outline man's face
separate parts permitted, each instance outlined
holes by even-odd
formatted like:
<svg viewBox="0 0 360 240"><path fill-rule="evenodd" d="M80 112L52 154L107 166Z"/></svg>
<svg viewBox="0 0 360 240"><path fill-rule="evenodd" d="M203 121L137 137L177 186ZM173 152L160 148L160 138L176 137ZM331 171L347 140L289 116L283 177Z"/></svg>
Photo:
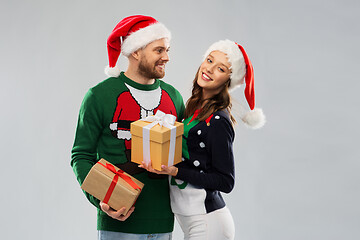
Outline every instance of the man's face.
<svg viewBox="0 0 360 240"><path fill-rule="evenodd" d="M168 53L169 49L169 43L167 39L163 38L155 41L149 44L143 49L139 50L140 55L139 62L138 72L145 77L151 79L162 79L165 75L165 64L169 61L169 57Z"/></svg>

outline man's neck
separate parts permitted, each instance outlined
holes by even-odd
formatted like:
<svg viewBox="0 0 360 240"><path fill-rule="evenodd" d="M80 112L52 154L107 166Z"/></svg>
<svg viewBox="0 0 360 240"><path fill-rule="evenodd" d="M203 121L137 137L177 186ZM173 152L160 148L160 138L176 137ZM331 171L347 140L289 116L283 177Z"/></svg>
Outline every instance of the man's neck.
<svg viewBox="0 0 360 240"><path fill-rule="evenodd" d="M140 84L146 85L150 85L154 83L155 81L155 79L151 79L147 78L140 74L136 71L132 70L128 68L126 72L124 73L126 77L127 77L132 80Z"/></svg>

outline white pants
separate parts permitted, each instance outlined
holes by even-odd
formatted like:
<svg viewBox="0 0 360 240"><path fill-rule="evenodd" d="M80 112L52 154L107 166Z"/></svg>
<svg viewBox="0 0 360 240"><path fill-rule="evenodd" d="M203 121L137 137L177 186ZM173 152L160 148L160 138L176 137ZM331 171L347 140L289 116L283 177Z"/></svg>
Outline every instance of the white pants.
<svg viewBox="0 0 360 240"><path fill-rule="evenodd" d="M175 214L176 218L184 233L184 240L234 240L235 230L233 219L231 214L228 208L224 206L224 208L214 211L208 214L195 215L191 216L186 216Z"/></svg>

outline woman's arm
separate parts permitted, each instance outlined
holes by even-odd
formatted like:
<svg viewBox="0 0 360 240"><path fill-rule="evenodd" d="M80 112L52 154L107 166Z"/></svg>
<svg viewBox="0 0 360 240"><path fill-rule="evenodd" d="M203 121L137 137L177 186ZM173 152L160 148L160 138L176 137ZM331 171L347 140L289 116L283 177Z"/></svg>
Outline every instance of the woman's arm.
<svg viewBox="0 0 360 240"><path fill-rule="evenodd" d="M146 165L143 161L143 164L138 166L144 168L151 172L159 174L167 174L176 177L176 178L190 183L200 188L217 190L228 193L233 189L235 177L234 174L234 165L233 150L234 130L229 120L221 115L220 119L212 119L206 141L206 147L207 155L211 156L208 163L212 166L206 171L202 171L186 162L182 162L174 166L169 167L164 165L162 167L162 171L154 170L150 165ZM192 162L195 159L191 159L188 161Z"/></svg>
<svg viewBox="0 0 360 240"><path fill-rule="evenodd" d="M233 148L234 132L233 128L229 120L223 116L219 116L220 118L213 118L210 122L207 137L205 142L207 154L211 158L208 162L210 166L207 171L200 171L200 169L193 167L179 166L176 178L190 183L201 188L217 190L228 193L233 189L235 177L234 174L234 167ZM190 159L191 163L194 159ZM192 157L190 153L190 158Z"/></svg>

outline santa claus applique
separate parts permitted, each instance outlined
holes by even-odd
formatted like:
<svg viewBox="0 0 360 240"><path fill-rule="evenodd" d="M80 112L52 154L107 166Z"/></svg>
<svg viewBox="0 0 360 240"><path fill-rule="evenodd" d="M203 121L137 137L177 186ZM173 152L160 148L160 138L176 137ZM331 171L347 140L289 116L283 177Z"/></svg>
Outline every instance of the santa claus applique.
<svg viewBox="0 0 360 240"><path fill-rule="evenodd" d="M159 87L153 90L145 91L137 89L125 83L125 84L129 91L122 92L117 99L115 111L113 116L112 121L109 126L112 132L113 136L121 140L125 140L125 148L130 151L131 148L131 144L130 123L146 117L155 114L158 109L168 114L177 115L175 107L168 93Z"/></svg>

